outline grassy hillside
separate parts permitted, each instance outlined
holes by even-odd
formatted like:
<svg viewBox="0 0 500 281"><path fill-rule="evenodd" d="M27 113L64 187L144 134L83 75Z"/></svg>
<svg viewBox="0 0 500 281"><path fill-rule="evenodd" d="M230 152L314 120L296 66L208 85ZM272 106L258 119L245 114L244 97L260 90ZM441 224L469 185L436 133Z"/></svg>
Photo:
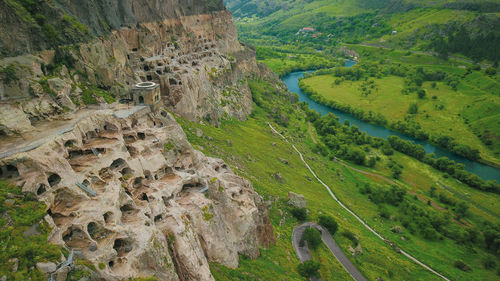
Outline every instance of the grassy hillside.
<svg viewBox="0 0 500 281"><path fill-rule="evenodd" d="M296 272L298 262L291 244L292 227L298 223L290 214L285 199L288 191L293 191L304 195L307 200L310 220L316 220L319 213L333 216L341 227L334 237L350 258L347 248L354 243L345 236L348 230L358 237L364 253L351 259L370 281L380 277L386 280L437 280L439 279L397 253L367 230L330 198L326 190L315 181L289 145L272 133L266 123L269 119L283 125L279 127L305 155L306 159L324 181L331 186L338 197L371 225L392 241L451 279L492 280L496 279L496 269L484 269L483 261L492 257L481 246L483 242L458 242L442 234L436 234L437 239L427 239L413 225L401 226L399 207L384 203L376 203L372 197L364 191L367 185L374 189L390 190L389 184L377 177L360 173L313 151L318 151L315 142L323 138L314 129L310 130L304 113L297 104L289 104L290 97L278 93L265 81L251 82L252 89L257 106L248 121L224 121L220 128L180 120L192 143L207 154L223 158L239 174L248 178L259 193L272 202L271 219L277 235L277 244L262 252L262 256L254 262L243 257L239 269L231 269L215 264L210 265L216 280L254 280L258 278L265 280L303 280ZM407 193L404 197L402 206L407 204L437 218L449 217L440 223L456 233L468 233L467 229L481 227L484 220L497 224L499 220L498 194L486 194L463 185L430 167L407 156L396 152L391 156L386 156L377 149L361 146L371 156L380 156L373 169L348 163L353 167L390 178L392 171L387 164L395 162L404 167L399 180L395 180ZM321 248L313 253L314 259L322 262L321 275L324 280L346 280L346 273L325 249ZM450 197L455 203L464 201L468 207L464 218L455 217L456 207L442 198ZM461 260L474 270L465 272L453 266L456 260ZM390 230L396 225L403 227L402 233L395 233ZM203 137L196 136L196 128L203 131ZM276 173L280 173L283 182L277 179ZM285 159L290 164L284 164L280 159ZM438 181L447 186L438 185Z"/></svg>
<svg viewBox="0 0 500 281"><path fill-rule="evenodd" d="M463 0L451 1L382 0L378 1L352 0L344 0L328 1L324 0L308 1L259 1L227 0L227 5L235 14L241 40L257 45L278 45L293 43L320 49L337 47L342 43L366 43L388 47L410 49L435 52L445 56L460 54L476 61L486 60L488 63L496 65L500 58L496 51L500 43L500 20L498 16L500 12L500 3L492 1L467 1ZM303 27L315 27L315 32L295 34Z"/></svg>

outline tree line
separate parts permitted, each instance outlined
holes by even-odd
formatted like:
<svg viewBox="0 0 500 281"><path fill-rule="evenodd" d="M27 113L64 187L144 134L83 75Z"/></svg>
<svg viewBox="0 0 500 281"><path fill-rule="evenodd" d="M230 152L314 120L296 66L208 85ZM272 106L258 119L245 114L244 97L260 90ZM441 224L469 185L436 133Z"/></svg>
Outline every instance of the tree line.
<svg viewBox="0 0 500 281"><path fill-rule="evenodd" d="M376 149L380 149L384 154L388 155L392 154L394 150L414 158L435 168L440 171L444 172L473 188L489 192L500 193L500 185L493 180L485 181L476 175L465 170L465 166L447 158L443 157L436 159L433 154L427 154L422 146L409 141L404 140L394 135L385 140L381 138L373 137L364 132L360 131L356 126L351 126L347 122L342 125L334 114L330 113L322 117L315 111L306 108L304 103L302 103L303 109L307 112L308 120L312 122L326 147L321 147L321 145L317 148L318 152L351 161L357 164L362 165L373 166L378 159L367 158L365 151L357 147L351 147L351 145L368 145ZM399 168L395 166L391 168L396 175L400 174Z"/></svg>

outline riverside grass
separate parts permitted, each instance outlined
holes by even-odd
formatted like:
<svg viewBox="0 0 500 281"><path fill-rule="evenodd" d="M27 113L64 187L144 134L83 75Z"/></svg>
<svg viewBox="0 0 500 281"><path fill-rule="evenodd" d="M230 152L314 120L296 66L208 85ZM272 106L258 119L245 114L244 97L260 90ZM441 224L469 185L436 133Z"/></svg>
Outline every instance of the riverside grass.
<svg viewBox="0 0 500 281"><path fill-rule="evenodd" d="M219 128L178 119L192 143L206 154L223 158L238 174L250 179L257 192L267 198L285 198L289 190L305 195L307 200L310 220L316 220L319 213L333 216L339 224L339 231L333 236L348 256L347 247L353 243L340 234L345 229L357 234L365 254L352 259L354 263L368 279L383 278L387 280L438 280L440 279L395 252L372 234L368 232L332 200L325 200L329 195L319 183L307 179L312 177L289 146L271 133L266 125L268 114L258 106L248 121L223 121ZM404 230L405 241L401 240L401 234L394 234L390 230L398 221L380 219L376 205L357 190L364 184L377 184L372 178L354 171L312 152L314 145L302 112L298 110L287 110L291 125L287 128L280 127L303 153L312 167L325 182L331 186L342 201L385 236L430 266L452 279L464 278L471 280L495 279L495 270L484 270L481 261L489 256L484 250L474 247L470 249L447 238L441 241L429 241ZM284 200L272 201L271 220L278 238L277 244L266 250L262 250L262 256L254 261L242 257L240 268L232 269L216 264L210 264L216 280L253 280L258 277L268 280L301 280L296 271L298 261L291 245L291 233L296 221L288 212ZM458 200L455 194L461 195L470 204L470 214L462 223L477 224L484 220L498 222L499 207L494 204L498 199L498 195L483 193L472 189L449 178L445 178L444 174L422 163L396 152L391 159L404 165L400 183L406 189L418 195L419 201L407 194L407 200L415 200L415 204L432 212L439 212L435 208L427 205L427 200L436 201L428 195L430 186L438 180L444 183L451 189L450 196ZM345 280L344 271L330 253L319 251L313 253L313 258L322 263L321 272L324 280ZM382 157L373 169L360 168L385 175L391 173L386 167L387 158ZM459 258L474 269L470 272L463 272L453 266L453 262ZM267 91L266 86L260 83L253 83L253 91ZM272 175L278 171L286 181L281 185ZM285 223L280 225L281 216L278 210L287 213ZM447 213L447 206L437 203L440 212ZM206 137L196 137L196 129L201 129ZM283 164L279 158L287 159L290 165ZM389 212L395 214L395 207L388 206ZM339 170L343 176L344 182L337 175ZM227 146L228 138L233 145ZM212 137L213 141L208 141L208 136ZM381 154L375 150L371 153ZM445 192L440 187L439 192Z"/></svg>

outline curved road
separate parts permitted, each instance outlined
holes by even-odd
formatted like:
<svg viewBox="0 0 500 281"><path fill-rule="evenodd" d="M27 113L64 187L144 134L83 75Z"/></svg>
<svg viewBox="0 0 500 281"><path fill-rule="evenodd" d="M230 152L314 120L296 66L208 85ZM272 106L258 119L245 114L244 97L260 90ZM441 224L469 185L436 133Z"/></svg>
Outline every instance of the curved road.
<svg viewBox="0 0 500 281"><path fill-rule="evenodd" d="M288 139L281 134L268 122L268 126L270 127L272 131L282 138L285 142L289 143L292 147L298 154L301 160L316 179L325 187L332 198L344 209L356 218L365 228L371 232L380 239L390 245L393 249L397 249L397 252L402 254L408 258L421 266L432 273L446 281L450 281L449 279L425 264L412 256L408 253L398 248L389 241L382 236L372 228L365 222L356 214L341 202L335 195L332 191L330 187L323 182L316 174L305 160L301 152L297 149L295 145L289 142Z"/></svg>
<svg viewBox="0 0 500 281"><path fill-rule="evenodd" d="M307 228L312 227L316 228L321 234L322 240L332 253L335 257L344 267L355 281L368 281L351 262L342 251L336 243L329 232L321 226L315 223L311 222L307 222L303 224L294 228L292 236L292 243L295 251L300 261L303 262L311 259L310 251L307 245L301 246L300 242L304 232ZM321 279L315 278L311 278L312 281L322 280Z"/></svg>

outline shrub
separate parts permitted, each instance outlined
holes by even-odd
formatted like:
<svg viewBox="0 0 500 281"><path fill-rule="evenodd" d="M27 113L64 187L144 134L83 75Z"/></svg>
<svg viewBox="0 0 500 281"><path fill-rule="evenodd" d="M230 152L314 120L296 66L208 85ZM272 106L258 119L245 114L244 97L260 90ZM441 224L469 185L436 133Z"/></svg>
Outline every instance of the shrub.
<svg viewBox="0 0 500 281"><path fill-rule="evenodd" d="M42 203L37 201L35 196L29 193L23 194L20 188L13 186L6 182L0 181L0 214L7 214L13 225L9 225L8 220L0 217L0 276L6 276L8 280L45 280L42 273L34 268L37 262L44 262L49 261L56 262L61 256L61 251L57 246L47 242L50 229L43 219L46 214L45 210L46 206ZM23 233L38 222L38 234L31 236L25 236ZM13 258L18 258L18 268L17 272L13 272L10 268L8 261ZM14 204L6 205L7 193L20 195L10 200L14 200Z"/></svg>
<svg viewBox="0 0 500 281"><path fill-rule="evenodd" d="M98 104L98 102L94 95L92 91L88 89L85 89L83 92L81 97L84 104L88 105L93 104Z"/></svg>
<svg viewBox="0 0 500 281"><path fill-rule="evenodd" d="M496 267L496 263L495 259L496 259L494 256L490 255L488 257L484 258L483 263L484 268L487 269L494 269Z"/></svg>
<svg viewBox="0 0 500 281"><path fill-rule="evenodd" d="M426 91L423 89L419 89L417 92L419 98L422 99L426 96Z"/></svg>
<svg viewBox="0 0 500 281"><path fill-rule="evenodd" d="M307 209L305 208L292 208L290 211L290 212L297 220L302 221L306 220L307 218Z"/></svg>
<svg viewBox="0 0 500 281"><path fill-rule="evenodd" d="M321 243L322 242L320 233L319 232L316 228L308 227L304 232L302 237L302 241L307 241L309 247L313 249L316 249Z"/></svg>
<svg viewBox="0 0 500 281"><path fill-rule="evenodd" d="M9 64L3 68L0 68L0 74L2 74L2 79L8 84L13 81L15 81L19 80L19 79L16 74L16 65L12 63L10 64Z"/></svg>
<svg viewBox="0 0 500 281"><path fill-rule="evenodd" d="M418 105L415 103L411 103L408 110L408 114L417 114L418 112Z"/></svg>
<svg viewBox="0 0 500 281"><path fill-rule="evenodd" d="M496 74L496 72L497 72L495 68L491 67L489 67L485 69L485 73L488 75L492 76Z"/></svg>
<svg viewBox="0 0 500 281"><path fill-rule="evenodd" d="M459 269L463 271L471 271L472 269L466 264L461 260L457 260L454 262L454 266Z"/></svg>
<svg viewBox="0 0 500 281"><path fill-rule="evenodd" d="M355 234L348 230L345 230L341 232L341 235L345 237L353 242L353 244L357 245L358 243L358 239L357 239Z"/></svg>
<svg viewBox="0 0 500 281"><path fill-rule="evenodd" d="M338 224L331 216L321 215L319 217L319 224L326 228L330 233L332 235L334 235L338 229Z"/></svg>
<svg viewBox="0 0 500 281"><path fill-rule="evenodd" d="M300 275L306 278L308 278L318 276L318 271L320 267L320 264L317 262L310 260L308 261L307 261L298 265L297 270Z"/></svg>

